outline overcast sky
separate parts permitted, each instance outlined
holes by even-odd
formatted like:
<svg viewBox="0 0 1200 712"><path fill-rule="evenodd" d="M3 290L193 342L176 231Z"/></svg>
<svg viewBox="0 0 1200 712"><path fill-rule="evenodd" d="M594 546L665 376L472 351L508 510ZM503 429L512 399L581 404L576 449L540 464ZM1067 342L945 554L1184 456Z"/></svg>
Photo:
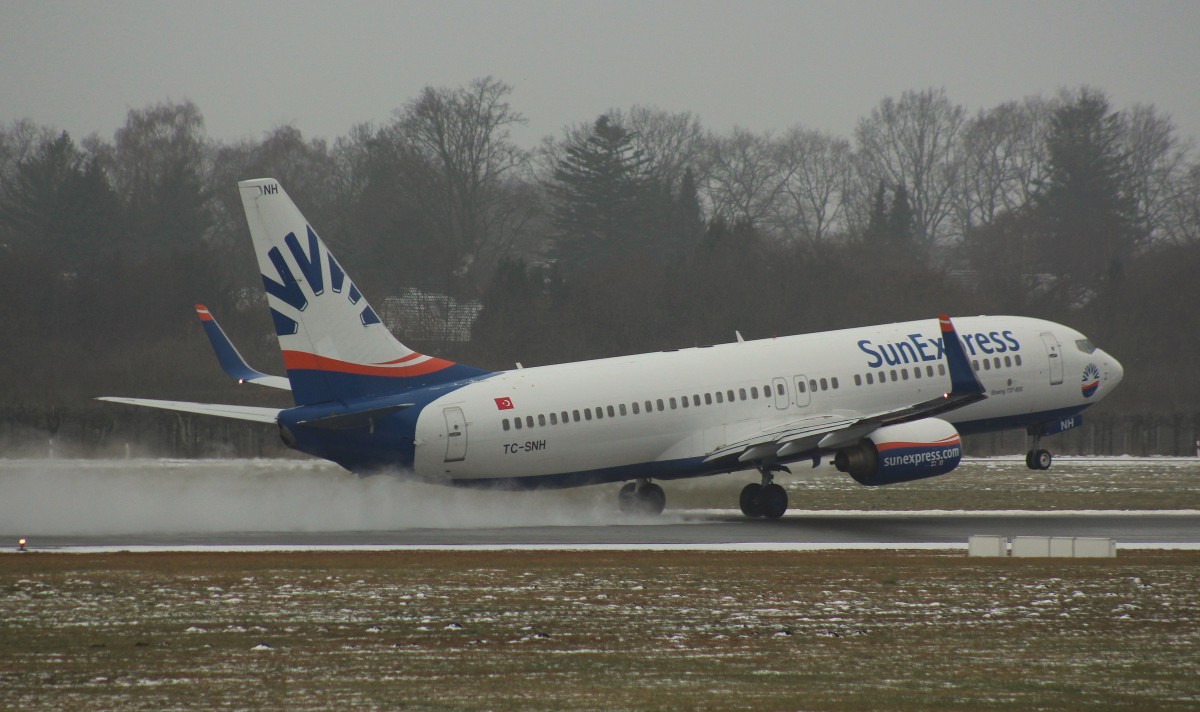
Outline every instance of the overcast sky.
<svg viewBox="0 0 1200 712"><path fill-rule="evenodd" d="M856 122L884 98L911 89L939 87L969 111L1085 83L1105 90L1116 108L1150 102L1173 117L1183 136L1200 136L1200 2L648 2L296 2L292 0L220 2L75 2L0 0L0 123L24 118L70 131L77 139L95 131L109 140L128 110L167 100L196 102L214 139L258 137L277 125L292 123L308 137L334 139L359 122L383 122L425 86L456 86L489 74L514 86L511 102L529 121L516 137L526 147L570 124L591 120L606 110L639 104L695 113L709 129L724 131L738 125L758 131L801 125L851 136Z"/></svg>

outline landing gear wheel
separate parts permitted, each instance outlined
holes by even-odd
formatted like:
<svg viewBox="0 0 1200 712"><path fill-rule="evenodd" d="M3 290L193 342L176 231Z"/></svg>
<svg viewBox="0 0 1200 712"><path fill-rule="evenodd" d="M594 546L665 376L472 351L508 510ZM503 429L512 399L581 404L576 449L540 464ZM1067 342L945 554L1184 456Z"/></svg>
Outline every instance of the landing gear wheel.
<svg viewBox="0 0 1200 712"><path fill-rule="evenodd" d="M654 516L661 514L665 507L666 498L663 489L657 484L646 482L641 483L631 482L623 486L619 492L618 499L619 510L625 515Z"/></svg>
<svg viewBox="0 0 1200 712"><path fill-rule="evenodd" d="M1052 461L1052 455L1048 450L1042 449L1034 451L1033 458L1036 465L1036 469L1043 470L1047 470L1051 467Z"/></svg>
<svg viewBox="0 0 1200 712"><path fill-rule="evenodd" d="M763 487L759 500L762 516L768 519L780 519L788 508L788 495L782 486L772 483Z"/></svg>
<svg viewBox="0 0 1200 712"><path fill-rule="evenodd" d="M757 518L764 515L762 499L764 487L758 483L750 483L743 488L740 495L739 502L741 510L746 517L753 518Z"/></svg>
<svg viewBox="0 0 1200 712"><path fill-rule="evenodd" d="M1033 449L1028 452L1026 456L1026 463L1028 468L1032 470L1047 470L1051 467L1053 458L1051 453L1047 450L1043 449Z"/></svg>

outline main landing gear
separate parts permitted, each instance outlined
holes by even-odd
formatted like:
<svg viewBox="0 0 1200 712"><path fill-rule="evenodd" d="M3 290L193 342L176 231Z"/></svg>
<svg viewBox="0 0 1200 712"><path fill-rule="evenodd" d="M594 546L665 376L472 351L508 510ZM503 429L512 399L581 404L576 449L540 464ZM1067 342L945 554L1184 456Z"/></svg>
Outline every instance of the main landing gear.
<svg viewBox="0 0 1200 712"><path fill-rule="evenodd" d="M786 512L789 503L787 494L783 487L773 482L775 472L790 472L786 467L779 465L764 466L758 467L762 477L762 483L751 483L745 486L741 492L739 502L741 510L746 517L755 518L778 519Z"/></svg>
<svg viewBox="0 0 1200 712"><path fill-rule="evenodd" d="M1031 437L1031 446L1026 455L1026 464L1029 469L1034 470L1046 470L1050 468L1052 463L1052 455L1048 450L1039 448L1041 436L1040 432L1031 428L1028 432Z"/></svg>
<svg viewBox="0 0 1200 712"><path fill-rule="evenodd" d="M618 501L620 510L623 514L632 515L655 516L661 514L665 507L666 498L664 490L658 485L650 482L646 479L641 479L625 484L619 492Z"/></svg>

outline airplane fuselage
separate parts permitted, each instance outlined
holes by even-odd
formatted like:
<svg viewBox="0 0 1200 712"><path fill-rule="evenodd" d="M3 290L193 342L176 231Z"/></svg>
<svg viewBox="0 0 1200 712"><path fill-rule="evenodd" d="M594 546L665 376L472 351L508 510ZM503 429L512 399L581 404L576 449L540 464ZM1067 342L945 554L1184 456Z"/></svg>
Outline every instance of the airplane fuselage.
<svg viewBox="0 0 1200 712"><path fill-rule="evenodd" d="M366 428L329 438L330 431L294 424L311 416L316 405L283 412L280 420L300 449L331 459L354 471L396 470L424 480L462 485L562 486L643 478L674 479L752 468L729 460L705 461L724 446L781 424L838 415L852 416L931 399L951 390L937 321L923 320L500 372L393 397L407 405ZM1053 322L1013 316L957 317L960 336L987 398L944 416L963 434L1026 427L1072 418L1098 399L1121 378L1120 364L1076 331ZM811 448L783 460L811 459L822 454Z"/></svg>

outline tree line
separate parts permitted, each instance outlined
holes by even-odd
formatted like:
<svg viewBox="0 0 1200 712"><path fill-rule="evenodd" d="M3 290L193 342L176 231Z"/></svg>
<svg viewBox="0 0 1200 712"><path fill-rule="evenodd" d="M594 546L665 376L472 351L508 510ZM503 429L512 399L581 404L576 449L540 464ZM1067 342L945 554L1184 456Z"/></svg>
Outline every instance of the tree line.
<svg viewBox="0 0 1200 712"><path fill-rule="evenodd" d="M728 341L736 330L751 338L951 314L1008 313L1050 318L1077 327L1126 364L1126 384L1104 407L1131 412L1193 411L1200 387L1187 366L1200 344L1196 307L1200 299L1200 164L1191 141L1151 104L1115 109L1101 90L1086 86L970 112L938 89L915 90L883 99L844 136L797 126L776 131L711 131L693 114L636 106L589 117L532 147L517 146L511 130L526 120L512 103L514 87L489 76L458 87L429 87L400 105L387 122L360 124L333 141L306 138L293 125L274 127L257 139L219 141L206 137L201 109L188 101L134 109L110 140L94 134L80 139L24 119L0 127L0 368L11 402L62 405L107 393L202 399L229 396L191 314L192 303L208 304L256 365L277 372L279 361L236 187L239 178L277 177L373 302L411 287L483 304L469 342L413 343L414 347L487 367L502 368ZM243 402L272 395L237 392Z"/></svg>

